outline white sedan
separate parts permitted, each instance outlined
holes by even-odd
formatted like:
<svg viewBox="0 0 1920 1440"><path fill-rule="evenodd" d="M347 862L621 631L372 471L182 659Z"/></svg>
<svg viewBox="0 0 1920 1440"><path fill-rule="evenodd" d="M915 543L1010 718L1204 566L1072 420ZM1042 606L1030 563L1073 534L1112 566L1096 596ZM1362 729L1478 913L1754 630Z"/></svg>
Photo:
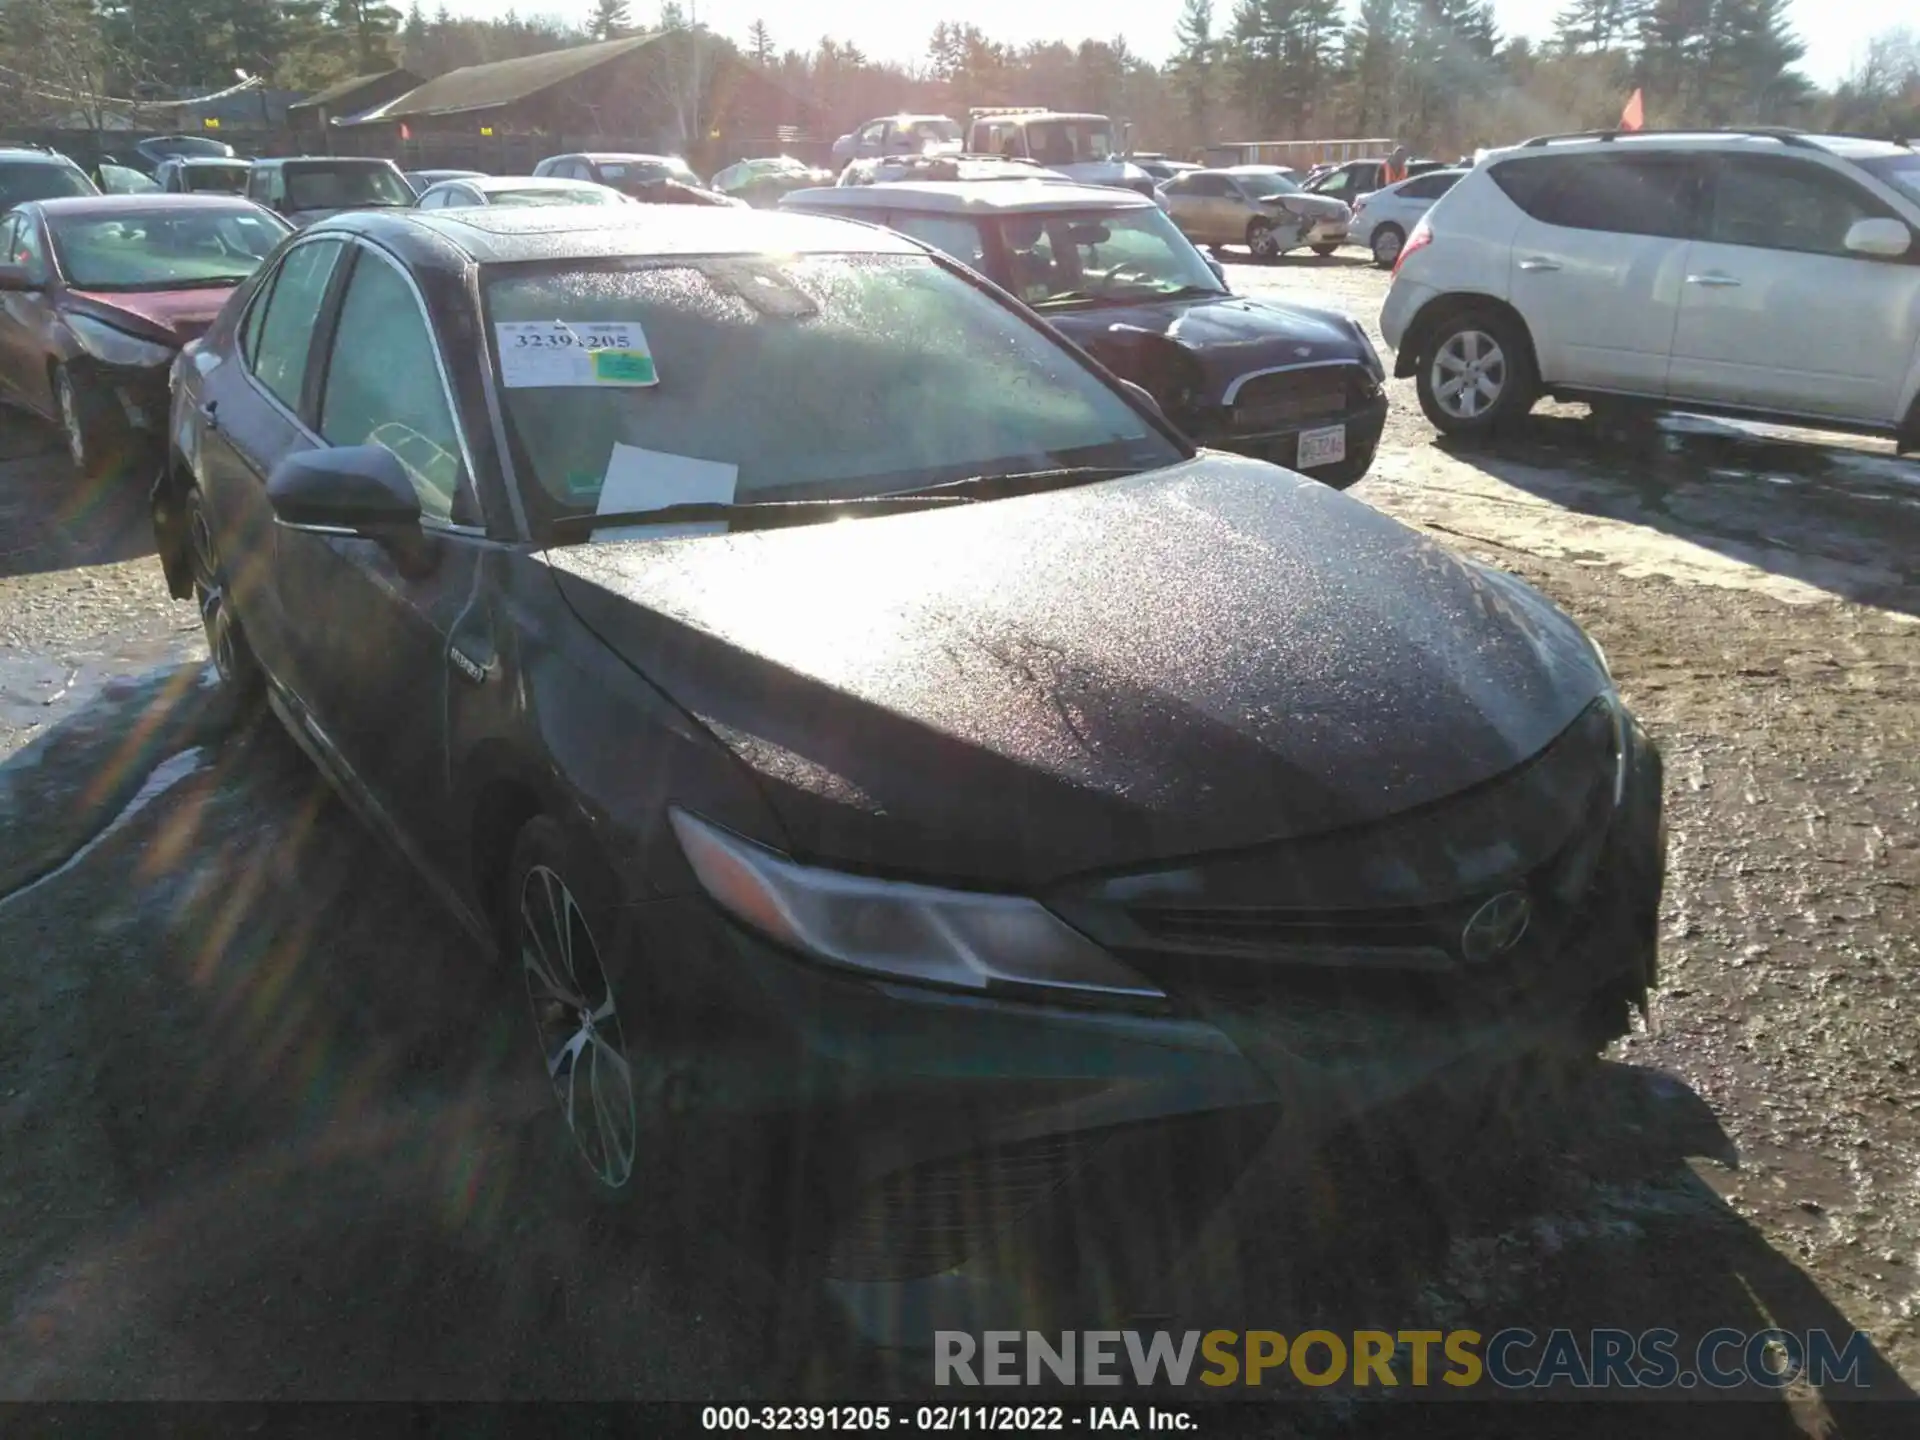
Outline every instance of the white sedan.
<svg viewBox="0 0 1920 1440"><path fill-rule="evenodd" d="M1468 172L1464 169L1433 170L1355 198L1348 242L1368 247L1378 267L1390 269L1396 263L1407 236L1430 207Z"/></svg>

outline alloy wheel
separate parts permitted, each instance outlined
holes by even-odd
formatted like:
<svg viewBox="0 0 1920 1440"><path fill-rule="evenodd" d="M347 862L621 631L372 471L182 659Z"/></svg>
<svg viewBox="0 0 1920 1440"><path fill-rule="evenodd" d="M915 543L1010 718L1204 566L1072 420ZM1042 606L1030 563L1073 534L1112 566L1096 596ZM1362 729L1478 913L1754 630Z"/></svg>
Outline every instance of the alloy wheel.
<svg viewBox="0 0 1920 1440"><path fill-rule="evenodd" d="M1255 257L1264 260L1276 258L1280 252L1277 236L1271 227L1262 223L1256 225L1250 229L1248 240L1248 248Z"/></svg>
<svg viewBox="0 0 1920 1440"><path fill-rule="evenodd" d="M1479 418L1498 404L1507 385L1508 365L1506 355L1494 337L1479 329L1463 329L1448 336L1435 353L1430 376L1432 394L1443 411L1456 419L1469 420Z"/></svg>
<svg viewBox="0 0 1920 1440"><path fill-rule="evenodd" d="M221 679L232 686L241 683L239 660L217 552L205 510L196 497L189 508L189 542L195 592L209 649Z"/></svg>
<svg viewBox="0 0 1920 1440"><path fill-rule="evenodd" d="M571 1137L599 1182L617 1190L632 1176L637 1146L637 1110L632 1073L612 990L586 917L560 874L537 864L527 871L519 899L521 961L541 1054Z"/></svg>
<svg viewBox="0 0 1920 1440"><path fill-rule="evenodd" d="M1403 244L1403 237L1397 229L1387 227L1375 232L1372 242L1372 252L1376 263L1382 267L1390 267L1396 262Z"/></svg>

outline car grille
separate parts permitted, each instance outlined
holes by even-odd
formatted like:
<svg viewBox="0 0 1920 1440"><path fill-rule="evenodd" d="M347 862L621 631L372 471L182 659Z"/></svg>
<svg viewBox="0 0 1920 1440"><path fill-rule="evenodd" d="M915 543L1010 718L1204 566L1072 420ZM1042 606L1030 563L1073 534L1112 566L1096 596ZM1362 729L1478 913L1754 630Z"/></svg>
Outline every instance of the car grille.
<svg viewBox="0 0 1920 1440"><path fill-rule="evenodd" d="M1364 373L1358 366L1339 364L1292 369L1249 379L1241 388L1230 411L1233 429L1247 433L1302 427L1319 420L1333 419L1365 402L1361 391Z"/></svg>

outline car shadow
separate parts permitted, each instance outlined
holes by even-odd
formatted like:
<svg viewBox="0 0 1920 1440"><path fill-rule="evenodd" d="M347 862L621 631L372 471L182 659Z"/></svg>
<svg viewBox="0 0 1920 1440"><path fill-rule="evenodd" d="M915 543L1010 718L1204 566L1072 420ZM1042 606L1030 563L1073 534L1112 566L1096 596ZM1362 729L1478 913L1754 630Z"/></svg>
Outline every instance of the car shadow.
<svg viewBox="0 0 1920 1440"><path fill-rule="evenodd" d="M101 477L82 481L69 462L58 429L18 409L0 408L0 537L0 576L43 573L135 559L155 553L147 502L152 478L145 465L118 455Z"/></svg>
<svg viewBox="0 0 1920 1440"><path fill-rule="evenodd" d="M1675 414L1626 421L1539 413L1509 436L1489 441L1436 440L1444 453L1505 483L1575 512L1651 527L1754 567L1857 602L1920 615L1920 461L1811 436Z"/></svg>
<svg viewBox="0 0 1920 1440"><path fill-rule="evenodd" d="M1265 260L1243 251L1230 254L1216 250L1216 254L1226 265L1246 265L1264 270L1281 269L1352 269L1369 267L1373 263L1370 256L1342 251L1324 257L1307 250L1291 251L1285 254Z"/></svg>

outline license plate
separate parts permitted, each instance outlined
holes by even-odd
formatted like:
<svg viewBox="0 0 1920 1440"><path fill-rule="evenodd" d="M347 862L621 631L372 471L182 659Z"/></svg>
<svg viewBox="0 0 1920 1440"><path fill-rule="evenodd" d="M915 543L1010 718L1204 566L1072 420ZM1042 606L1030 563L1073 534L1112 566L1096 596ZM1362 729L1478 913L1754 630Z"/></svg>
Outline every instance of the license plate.
<svg viewBox="0 0 1920 1440"><path fill-rule="evenodd" d="M1342 462L1346 457L1345 425L1327 427L1299 432L1296 468L1305 469Z"/></svg>

